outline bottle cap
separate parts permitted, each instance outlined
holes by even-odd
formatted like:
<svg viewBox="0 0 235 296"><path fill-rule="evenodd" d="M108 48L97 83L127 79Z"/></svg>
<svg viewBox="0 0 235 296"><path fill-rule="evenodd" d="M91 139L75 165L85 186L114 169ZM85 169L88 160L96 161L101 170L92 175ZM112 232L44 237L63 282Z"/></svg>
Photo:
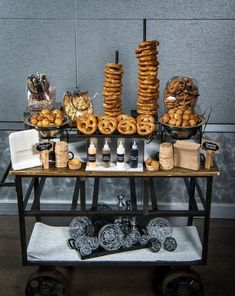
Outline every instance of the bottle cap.
<svg viewBox="0 0 235 296"><path fill-rule="evenodd" d="M132 146L132 149L137 149L138 148L135 140Z"/></svg>
<svg viewBox="0 0 235 296"><path fill-rule="evenodd" d="M118 147L120 148L124 148L122 141L120 140Z"/></svg>
<svg viewBox="0 0 235 296"><path fill-rule="evenodd" d="M103 148L106 150L110 149L109 148L108 142L106 140Z"/></svg>
<svg viewBox="0 0 235 296"><path fill-rule="evenodd" d="M90 142L90 148L95 148L95 146L93 142Z"/></svg>

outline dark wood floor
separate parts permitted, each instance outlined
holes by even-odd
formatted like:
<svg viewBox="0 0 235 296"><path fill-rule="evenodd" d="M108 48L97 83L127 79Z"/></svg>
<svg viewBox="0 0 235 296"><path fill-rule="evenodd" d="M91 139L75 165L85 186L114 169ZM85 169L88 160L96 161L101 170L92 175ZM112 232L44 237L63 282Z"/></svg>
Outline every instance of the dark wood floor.
<svg viewBox="0 0 235 296"><path fill-rule="evenodd" d="M70 278L73 286L74 296L149 296L158 295L154 291L154 285L157 273L157 269L150 267L110 267L101 268L88 267L84 268L78 268L70 270L71 274ZM230 296L235 295L235 220L211 220L211 224L208 265L195 267L202 277L205 290L205 295L212 296ZM24 289L28 276L36 269L31 267L22 267L20 253L20 245L18 225L18 218L15 216L0 216L0 296L24 296ZM33 220L29 220L28 227L32 229Z"/></svg>

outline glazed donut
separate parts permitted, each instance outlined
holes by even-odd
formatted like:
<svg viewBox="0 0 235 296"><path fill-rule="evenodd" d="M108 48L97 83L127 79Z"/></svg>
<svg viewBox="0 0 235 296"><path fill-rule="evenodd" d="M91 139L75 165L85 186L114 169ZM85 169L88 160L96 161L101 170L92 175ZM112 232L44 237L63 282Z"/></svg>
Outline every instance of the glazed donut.
<svg viewBox="0 0 235 296"><path fill-rule="evenodd" d="M98 128L101 133L105 135L109 135L113 133L116 129L117 127L117 123L115 119L109 116L100 116L98 124Z"/></svg>
<svg viewBox="0 0 235 296"><path fill-rule="evenodd" d="M97 117L94 115L85 115L78 117L78 119L76 120L76 124L79 131L84 134L89 135L91 135L96 132L97 128Z"/></svg>
<svg viewBox="0 0 235 296"><path fill-rule="evenodd" d="M131 135L135 133L136 133L136 126L135 122L128 120L130 119L125 119L120 121L119 121L117 129L118 129L119 133L126 135Z"/></svg>

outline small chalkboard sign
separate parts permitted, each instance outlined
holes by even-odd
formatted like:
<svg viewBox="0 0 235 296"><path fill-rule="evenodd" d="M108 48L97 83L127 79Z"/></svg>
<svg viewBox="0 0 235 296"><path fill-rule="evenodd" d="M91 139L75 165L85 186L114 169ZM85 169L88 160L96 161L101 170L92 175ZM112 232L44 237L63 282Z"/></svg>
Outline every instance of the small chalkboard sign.
<svg viewBox="0 0 235 296"><path fill-rule="evenodd" d="M201 146L203 150L209 150L213 152L218 154L219 152L220 154L220 144L216 142L211 141L204 139L203 138Z"/></svg>
<svg viewBox="0 0 235 296"><path fill-rule="evenodd" d="M206 150L205 168L206 169L210 169L213 165L213 159L212 155L220 153L220 144L218 142L214 142L209 140L203 139L201 144L201 148L204 150Z"/></svg>
<svg viewBox="0 0 235 296"><path fill-rule="evenodd" d="M42 157L42 162L44 170L45 169L49 169L49 152L54 150L54 142L40 142L42 143L37 143L34 148L36 153L40 153Z"/></svg>
<svg viewBox="0 0 235 296"><path fill-rule="evenodd" d="M51 151L53 148L53 142L42 142L44 143L39 143L35 145L35 149L39 152L41 152L45 150Z"/></svg>

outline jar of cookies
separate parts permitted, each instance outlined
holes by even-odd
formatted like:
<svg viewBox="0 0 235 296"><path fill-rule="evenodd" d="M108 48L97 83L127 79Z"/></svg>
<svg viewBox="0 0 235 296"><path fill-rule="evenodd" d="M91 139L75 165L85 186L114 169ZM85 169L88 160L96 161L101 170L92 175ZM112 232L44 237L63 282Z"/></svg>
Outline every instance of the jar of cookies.
<svg viewBox="0 0 235 296"><path fill-rule="evenodd" d="M41 73L31 74L27 79L27 94L28 110L31 111L40 111L43 109L49 109L49 110L53 109L54 104L56 96L56 91L55 86L49 83L49 81L46 75L47 74Z"/></svg>
<svg viewBox="0 0 235 296"><path fill-rule="evenodd" d="M172 78L167 82L164 92L163 100L165 105L168 110L177 107L186 107L192 109L193 109L196 104L199 94L198 84L195 79L194 79L190 77L181 76L177 76Z"/></svg>
<svg viewBox="0 0 235 296"><path fill-rule="evenodd" d="M78 90L76 90L72 92L68 91L64 94L63 101L63 105L65 113L70 119L73 123L75 123L78 117L82 115L88 114L92 114L93 112L93 107L92 100L88 92L81 92Z"/></svg>

